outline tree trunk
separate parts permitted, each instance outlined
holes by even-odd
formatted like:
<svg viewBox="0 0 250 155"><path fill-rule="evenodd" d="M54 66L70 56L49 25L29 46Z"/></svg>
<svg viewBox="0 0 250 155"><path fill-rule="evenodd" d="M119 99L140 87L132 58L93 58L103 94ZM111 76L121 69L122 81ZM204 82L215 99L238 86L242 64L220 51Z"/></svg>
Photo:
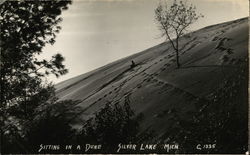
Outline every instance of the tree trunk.
<svg viewBox="0 0 250 155"><path fill-rule="evenodd" d="M180 51L176 50L176 58L177 68L180 68L179 57L179 52Z"/></svg>
<svg viewBox="0 0 250 155"><path fill-rule="evenodd" d="M177 33L177 37L175 41L176 41L176 46L175 50L176 54L176 58L177 68L180 68L179 55L179 37Z"/></svg>

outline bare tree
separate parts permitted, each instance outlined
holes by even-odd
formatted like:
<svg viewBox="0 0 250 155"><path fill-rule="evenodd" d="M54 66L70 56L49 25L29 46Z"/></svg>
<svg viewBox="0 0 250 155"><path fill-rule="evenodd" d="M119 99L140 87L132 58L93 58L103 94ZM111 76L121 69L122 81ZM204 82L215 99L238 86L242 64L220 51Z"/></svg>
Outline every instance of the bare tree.
<svg viewBox="0 0 250 155"><path fill-rule="evenodd" d="M166 37L166 41L170 41L171 44L173 49L175 50L176 56L177 68L181 67L180 66L179 57L179 53L181 48L179 46L180 37L184 35L189 27L189 26L195 22L201 17L203 17L203 15L198 15L196 12L196 7L191 4L189 5L185 2L184 4L182 1L176 2L178 1L174 0L173 4L169 7L170 6L165 3L164 4L160 3L159 4L155 10L155 18L157 22L162 33L162 37Z"/></svg>

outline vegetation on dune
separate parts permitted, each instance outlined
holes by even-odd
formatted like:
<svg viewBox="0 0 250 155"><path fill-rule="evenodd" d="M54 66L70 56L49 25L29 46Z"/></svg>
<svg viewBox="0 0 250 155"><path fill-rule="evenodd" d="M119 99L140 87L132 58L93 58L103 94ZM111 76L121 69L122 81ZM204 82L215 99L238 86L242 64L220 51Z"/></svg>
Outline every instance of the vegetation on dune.
<svg viewBox="0 0 250 155"><path fill-rule="evenodd" d="M85 142L96 144L102 144L105 149L103 149L103 151L109 153L109 152L113 152L117 151L113 148L117 148L118 143L128 144L131 143L135 143L139 140L137 140L137 135L139 131L139 124L138 119L134 117L134 113L129 104L130 100L126 98L124 103L122 106L121 103L116 103L115 105L111 105L111 103L107 103L104 108L99 111L95 116L94 118L87 121L84 125L79 135L77 135L77 142L80 143L87 143Z"/></svg>
<svg viewBox="0 0 250 155"><path fill-rule="evenodd" d="M54 144L62 146L65 146L69 144L74 146L86 144L102 144L102 152L108 152L106 153L114 152L115 154L116 150L115 149L119 143L134 143L137 141L137 137L139 130L139 125L138 118L134 117L134 113L127 101L122 105L118 103L112 106L111 103L107 103L104 108L97 113L94 118L84 122L84 125L80 131L75 130L68 124L69 119L64 116L66 115L55 115L55 111L57 111L61 104L70 104L75 101L67 100L55 104L48 107L37 116L31 121L25 123L25 136L21 138L20 134L17 134L17 131L10 134L9 135L14 137L12 138L6 136L2 137L4 138L3 144L4 148L3 152L7 152L10 150L15 153L37 153L39 149L41 144ZM62 153L68 153L68 150L63 149L53 152ZM78 153L82 153L82 150L73 149L71 152ZM47 153L52 151L50 150L45 150L45 152L43 151L40 153Z"/></svg>

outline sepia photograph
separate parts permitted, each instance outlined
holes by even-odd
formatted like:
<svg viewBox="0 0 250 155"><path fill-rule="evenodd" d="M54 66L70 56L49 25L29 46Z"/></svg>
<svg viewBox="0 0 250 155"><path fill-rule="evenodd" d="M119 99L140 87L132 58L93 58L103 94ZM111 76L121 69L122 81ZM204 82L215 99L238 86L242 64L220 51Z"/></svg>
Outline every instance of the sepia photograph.
<svg viewBox="0 0 250 155"><path fill-rule="evenodd" d="M0 154L244 154L249 155L249 111L249 95L248 91L249 71L249 0L44 0L0 0L0 7L0 133Z"/></svg>

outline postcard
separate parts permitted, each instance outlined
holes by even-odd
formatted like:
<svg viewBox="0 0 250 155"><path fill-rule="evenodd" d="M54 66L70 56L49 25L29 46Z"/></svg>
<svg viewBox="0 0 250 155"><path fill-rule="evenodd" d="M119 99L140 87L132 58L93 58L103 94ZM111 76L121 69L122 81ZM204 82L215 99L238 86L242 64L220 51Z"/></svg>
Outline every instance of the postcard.
<svg viewBox="0 0 250 155"><path fill-rule="evenodd" d="M249 45L249 2L244 0L114 0L30 1L26 0L12 1L5 0L0 3L1 51L0 55L1 83L1 144L1 154L249 154L248 139L249 99L248 95L249 63L248 55Z"/></svg>

